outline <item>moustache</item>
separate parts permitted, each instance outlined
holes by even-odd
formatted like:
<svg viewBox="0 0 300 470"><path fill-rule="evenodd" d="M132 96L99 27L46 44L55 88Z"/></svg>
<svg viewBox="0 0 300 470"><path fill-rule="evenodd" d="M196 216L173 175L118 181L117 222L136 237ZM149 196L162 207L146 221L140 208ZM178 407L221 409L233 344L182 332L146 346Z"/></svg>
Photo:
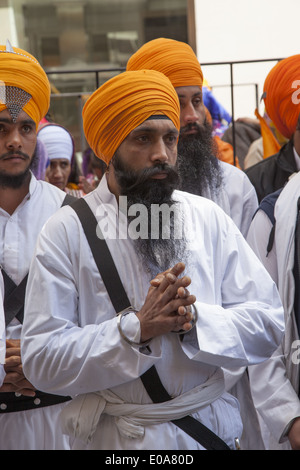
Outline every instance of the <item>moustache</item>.
<svg viewBox="0 0 300 470"><path fill-rule="evenodd" d="M12 156L18 155L24 158L25 159L30 159L29 155L20 151L10 151L0 156L0 160L2 160L6 158L10 158Z"/></svg>
<svg viewBox="0 0 300 470"><path fill-rule="evenodd" d="M200 126L196 123L190 123L180 129L180 134L184 134L186 132L196 130L198 132L202 131L201 130Z"/></svg>
<svg viewBox="0 0 300 470"><path fill-rule="evenodd" d="M162 172L166 174L166 178L161 182L163 183L171 179L172 180L178 178L178 173L176 168L165 163L161 163L149 168L144 169L135 175L134 182L128 188L127 186L127 190L132 190L139 186L144 184L156 175Z"/></svg>

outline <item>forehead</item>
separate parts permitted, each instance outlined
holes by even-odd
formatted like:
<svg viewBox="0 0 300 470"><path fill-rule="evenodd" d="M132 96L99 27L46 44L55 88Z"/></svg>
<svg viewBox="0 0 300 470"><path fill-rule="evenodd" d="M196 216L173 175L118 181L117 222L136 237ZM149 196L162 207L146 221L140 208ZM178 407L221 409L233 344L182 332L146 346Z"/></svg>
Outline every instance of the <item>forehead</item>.
<svg viewBox="0 0 300 470"><path fill-rule="evenodd" d="M181 86L183 87L179 87L175 88L176 91L179 98L191 98L195 96L202 96L202 89L198 86Z"/></svg>
<svg viewBox="0 0 300 470"><path fill-rule="evenodd" d="M17 118L16 123L16 124L25 122L34 124L35 125L34 121L32 119L25 111L21 110ZM9 123L14 124L12 117L8 109L4 109L4 110L0 112L0 121Z"/></svg>
<svg viewBox="0 0 300 470"><path fill-rule="evenodd" d="M166 133L171 132L177 133L178 131L176 127L172 121L170 119L166 118L161 118L156 119L148 119L134 129L129 135L134 134L140 132Z"/></svg>
<svg viewBox="0 0 300 470"><path fill-rule="evenodd" d="M66 158L56 157L58 158L52 158L50 159L50 163L54 163L58 164L63 163L70 163L68 159Z"/></svg>

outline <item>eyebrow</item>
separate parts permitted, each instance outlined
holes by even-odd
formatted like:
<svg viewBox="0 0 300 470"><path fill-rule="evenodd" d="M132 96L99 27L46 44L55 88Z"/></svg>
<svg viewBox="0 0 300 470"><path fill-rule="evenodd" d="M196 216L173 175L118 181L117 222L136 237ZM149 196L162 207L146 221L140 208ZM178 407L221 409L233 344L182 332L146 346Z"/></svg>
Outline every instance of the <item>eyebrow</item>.
<svg viewBox="0 0 300 470"><path fill-rule="evenodd" d="M26 124L35 125L35 122L33 120L29 119L25 119L18 122L14 122L13 119L5 118L1 118L0 116L0 122L10 124Z"/></svg>
<svg viewBox="0 0 300 470"><path fill-rule="evenodd" d="M202 91L201 91L194 93L192 96L192 98L199 96L202 96ZM180 98L184 98L187 96L184 94L178 94L178 97Z"/></svg>
<svg viewBox="0 0 300 470"><path fill-rule="evenodd" d="M151 127L145 125L144 127L143 125L137 128L133 129L132 134L142 132L158 132L158 130ZM167 129L165 133L167 134L171 133L178 134L178 133L177 129L169 129L168 131Z"/></svg>

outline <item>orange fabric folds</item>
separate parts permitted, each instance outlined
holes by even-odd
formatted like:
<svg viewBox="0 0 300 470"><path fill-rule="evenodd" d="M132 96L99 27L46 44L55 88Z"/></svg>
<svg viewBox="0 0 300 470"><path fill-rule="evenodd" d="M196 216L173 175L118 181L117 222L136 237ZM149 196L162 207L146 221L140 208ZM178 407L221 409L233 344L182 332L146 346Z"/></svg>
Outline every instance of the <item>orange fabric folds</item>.
<svg viewBox="0 0 300 470"><path fill-rule="evenodd" d="M178 130L180 129L180 109L177 94L169 79L159 72L150 70L123 72L106 82L91 95L84 106L82 115L84 132L88 143L96 155L108 164L117 149L129 133L152 115L163 114L170 118Z"/></svg>
<svg viewBox="0 0 300 470"><path fill-rule="evenodd" d="M279 151L281 147L277 140L276 139L272 131L265 120L259 113L257 109L255 111L256 118L257 117L260 122L261 129L261 133L263 140L263 157L264 159L275 154Z"/></svg>
<svg viewBox="0 0 300 470"><path fill-rule="evenodd" d="M203 76L201 67L194 52L190 46L183 42L165 38L159 38L148 42L142 46L139 50L130 57L127 64L127 70L131 70L150 69L159 71L167 76L170 80L175 88L183 86L198 86L201 88L203 84Z"/></svg>
<svg viewBox="0 0 300 470"><path fill-rule="evenodd" d="M280 133L289 140L295 131L300 111L300 54L286 58L280 61L272 68L267 77L264 84L264 97L266 112Z"/></svg>
<svg viewBox="0 0 300 470"><path fill-rule="evenodd" d="M18 48L13 48L14 52L10 52L6 50L6 46L0 45L0 86L12 86L17 87L25 91L31 95L31 99L26 103L22 109L33 119L37 126L41 119L45 116L48 111L50 103L50 84L47 75L36 59L30 53ZM7 108L5 103L0 103L0 112Z"/></svg>

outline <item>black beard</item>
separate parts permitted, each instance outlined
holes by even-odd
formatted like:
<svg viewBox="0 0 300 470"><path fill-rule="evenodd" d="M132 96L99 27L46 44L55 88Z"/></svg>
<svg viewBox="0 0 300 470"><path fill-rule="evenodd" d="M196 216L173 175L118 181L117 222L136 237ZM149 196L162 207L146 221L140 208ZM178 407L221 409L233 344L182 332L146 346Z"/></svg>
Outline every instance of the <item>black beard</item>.
<svg viewBox="0 0 300 470"><path fill-rule="evenodd" d="M206 119L204 123L201 127L196 124L192 124L185 127L181 132L194 129L199 131L195 134L185 136L181 133L179 138L178 147L178 169L180 177L180 189L196 195L204 196L210 194L217 197L219 190L222 185L222 175L220 165L217 156L217 149L212 136L212 128Z"/></svg>
<svg viewBox="0 0 300 470"><path fill-rule="evenodd" d="M166 164L159 164L151 168L136 172L126 168L117 153L112 161L118 183L120 187L120 194L127 197L127 213L134 204L140 204L147 209L147 220L143 222L148 229L146 237L133 238L130 234L130 225L138 216L128 215L128 224L129 234L136 246L137 253L144 267L149 273L151 277L155 276L160 272L164 271L179 261L183 261L186 256L186 242L182 232L180 238L174 236L176 227L178 230L178 213L182 217L181 211L176 209L177 203L172 197L174 190L178 187L179 179L177 169ZM166 219L159 210L156 214L153 210L153 204L160 205L164 204L170 208L175 209L175 211L169 210L170 217ZM167 177L164 179L153 179L152 176L162 171L167 172ZM155 237L153 237L152 229L157 232ZM181 227L183 227L183 221L180 219ZM164 238L167 232L168 236Z"/></svg>
<svg viewBox="0 0 300 470"><path fill-rule="evenodd" d="M30 175L30 170L32 170L37 167L38 162L38 158L36 152L35 150L31 161L27 168L21 173L16 175L11 175L4 173L0 173L0 187L3 188L19 189L28 179ZM23 153L22 154L23 156L29 159L29 156ZM19 152L15 152L13 153L17 153Z"/></svg>

